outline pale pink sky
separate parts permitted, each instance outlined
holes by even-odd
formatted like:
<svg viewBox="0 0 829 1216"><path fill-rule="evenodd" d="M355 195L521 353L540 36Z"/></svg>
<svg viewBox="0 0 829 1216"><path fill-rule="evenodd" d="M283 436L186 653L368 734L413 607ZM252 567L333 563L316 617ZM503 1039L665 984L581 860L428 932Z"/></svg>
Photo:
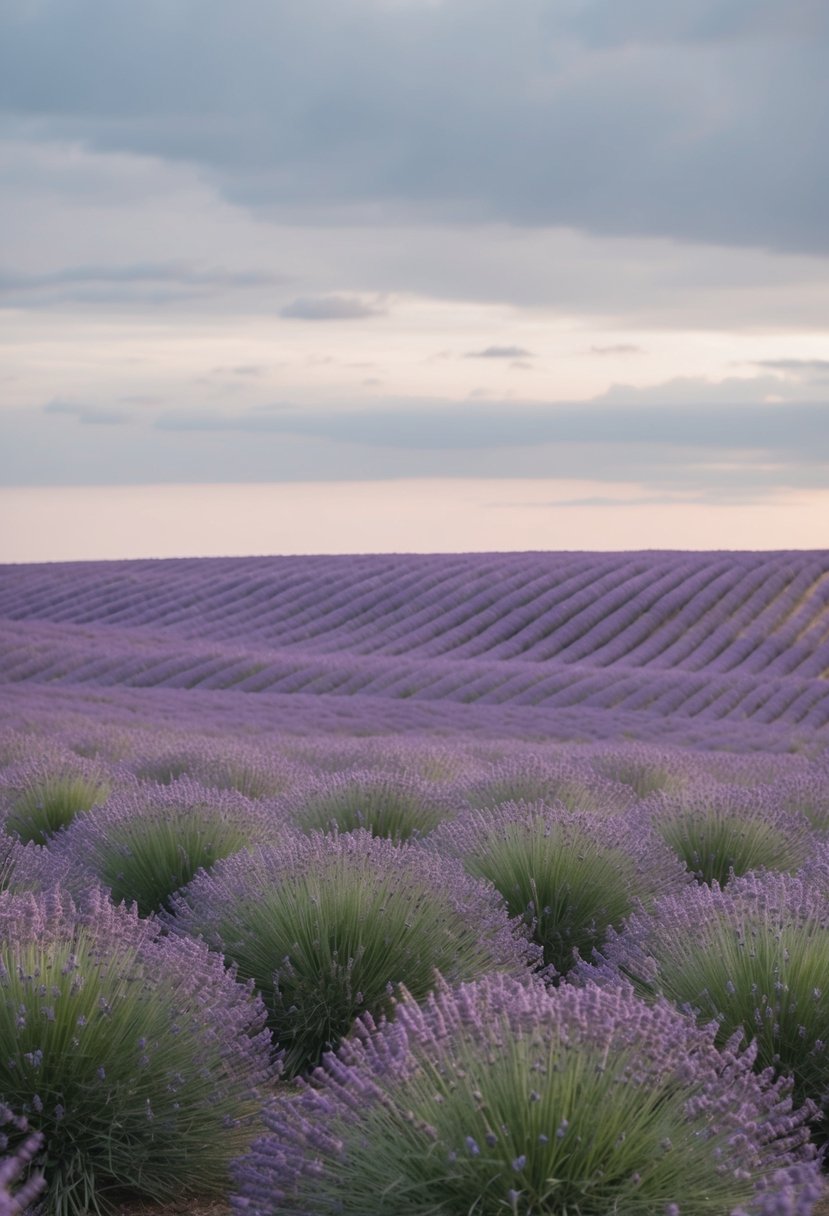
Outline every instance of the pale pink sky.
<svg viewBox="0 0 829 1216"><path fill-rule="evenodd" d="M55 561L156 557L369 552L425 552L550 550L825 548L829 534L829 491L789 494L769 504L727 506L644 500L624 484L516 480L421 480L387 482L260 485L0 488L0 562ZM603 505L580 505L601 498Z"/></svg>

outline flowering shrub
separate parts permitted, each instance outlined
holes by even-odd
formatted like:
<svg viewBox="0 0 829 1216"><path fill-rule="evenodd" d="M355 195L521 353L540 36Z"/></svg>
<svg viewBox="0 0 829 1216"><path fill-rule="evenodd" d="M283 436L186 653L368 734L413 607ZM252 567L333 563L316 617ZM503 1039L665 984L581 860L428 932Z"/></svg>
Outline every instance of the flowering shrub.
<svg viewBox="0 0 829 1216"><path fill-rule="evenodd" d="M825 1103L829 1088L829 984L829 905L826 888L817 881L774 872L736 877L725 887L693 886L680 894L657 899L651 912L631 915L622 933L609 935L598 971L586 967L581 974L586 977L623 975L633 981L641 992L663 996L702 1021L717 1021L717 1043L724 1043L739 1027L757 1044L757 1065L793 1075L798 1096Z"/></svg>
<svg viewBox="0 0 829 1216"><path fill-rule="evenodd" d="M296 767L285 760L261 749L230 740L197 739L182 742L175 746L166 745L156 750L147 750L132 762L131 769L140 779L168 785L182 777L189 777L203 786L215 789L234 791L250 799L271 798L283 793L295 783L298 775Z"/></svg>
<svg viewBox="0 0 829 1216"><path fill-rule="evenodd" d="M338 831L342 833L364 828L374 836L382 836L398 842L425 835L441 822L457 813L458 800L442 793L429 782L400 774L373 773L365 770L334 776L309 784L286 802L295 823L303 830Z"/></svg>
<svg viewBox="0 0 829 1216"><path fill-rule="evenodd" d="M815 830L824 833L829 833L829 770L825 769L781 778L768 789L768 799L787 811L803 815Z"/></svg>
<svg viewBox="0 0 829 1216"><path fill-rule="evenodd" d="M278 819L247 799L230 791L209 790L186 778L165 786L141 786L119 792L104 805L74 821L53 847L57 854L80 869L85 869L110 890L114 901L135 902L142 916L166 907L173 892L188 883L200 868L210 868L218 859L273 836Z"/></svg>
<svg viewBox="0 0 829 1216"><path fill-rule="evenodd" d="M102 771L86 767L52 769L40 762L24 766L8 776L0 795L5 809L2 825L5 832L14 836L24 843L32 841L43 845L57 832L69 824L75 816L104 801L109 793L112 784Z"/></svg>
<svg viewBox="0 0 829 1216"><path fill-rule="evenodd" d="M506 802L541 802L565 806L572 810L589 811L619 811L627 809L634 800L629 789L620 783L603 779L586 765L564 761L554 762L531 756L505 759L494 765L486 776L471 782L465 791L466 799L473 808L488 809Z"/></svg>
<svg viewBox="0 0 829 1216"><path fill-rule="evenodd" d="M418 999L431 990L436 969L456 980L471 978L495 967L522 972L539 954L509 921L504 905L491 888L466 875L458 862L359 832L341 836L287 836L277 845L229 857L198 877L172 900L171 926L186 934L198 934L237 965L240 976L253 978L264 998L276 1046L285 1053L285 1069L294 1073L314 1063L347 1032L357 1014L367 1011L376 1015L388 1010L394 984L405 984Z"/></svg>
<svg viewBox="0 0 829 1216"><path fill-rule="evenodd" d="M628 746L598 749L592 756L592 763L596 771L605 777L629 787L640 800L659 790L680 790L688 780L681 757L675 753L663 753L646 747Z"/></svg>
<svg viewBox="0 0 829 1216"><path fill-rule="evenodd" d="M14 1117L11 1111L0 1105L0 1174L0 1216L16 1216L34 1202L44 1189L45 1182L39 1173L29 1173L30 1164L43 1145L43 1136L39 1133L29 1134L27 1119ZM7 1152L10 1146L9 1130L16 1142L11 1152Z"/></svg>
<svg viewBox="0 0 829 1216"><path fill-rule="evenodd" d="M699 882L726 884L732 872L738 876L751 869L768 868L793 871L804 861L813 840L806 817L780 809L763 788L751 790L712 784L699 784L681 793L656 795L647 802L654 827Z"/></svg>
<svg viewBox="0 0 829 1216"><path fill-rule="evenodd" d="M44 1133L48 1150L44 1164L48 1212L64 1216L105 1210L108 1193L115 1189L163 1200L186 1190L220 1194L226 1183L227 1162L245 1146L268 1072L269 1046L261 1003L225 969L220 958L195 941L158 937L158 926L93 891L81 907L56 890L45 895L0 895L0 1100L26 1116L35 1130Z"/></svg>
<svg viewBox="0 0 829 1216"><path fill-rule="evenodd" d="M281 1095L267 1107L263 1118L269 1130L235 1166L236 1210L256 1216L328 1216L423 1216L427 1213L608 1216L610 1212L633 1216L806 1216L821 1191L819 1165L803 1124L808 1110L793 1111L787 1083L752 1073L753 1049L741 1052L735 1038L720 1053L713 1045L713 1027L700 1030L667 1005L649 1007L628 990L556 989L494 975L452 990L444 986L420 1005L407 998L397 1007L394 1021L378 1026L365 1016L336 1056L330 1054L297 1096Z"/></svg>
<svg viewBox="0 0 829 1216"><path fill-rule="evenodd" d="M584 814L541 804L506 803L490 811L471 810L435 830L428 843L435 851L459 857L469 873L491 881L506 900L511 915L522 917L543 950L544 963L561 975L567 972L578 955L589 959L592 949L602 941L610 925L618 927L640 899L646 900L683 882L683 873L667 849L638 818Z"/></svg>

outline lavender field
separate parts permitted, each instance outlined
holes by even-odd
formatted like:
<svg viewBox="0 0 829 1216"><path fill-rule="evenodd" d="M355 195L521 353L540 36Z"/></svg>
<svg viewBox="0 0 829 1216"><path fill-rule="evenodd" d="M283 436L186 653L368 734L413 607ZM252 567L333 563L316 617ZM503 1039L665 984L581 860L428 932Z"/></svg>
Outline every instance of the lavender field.
<svg viewBox="0 0 829 1216"><path fill-rule="evenodd" d="M803 1216L821 1211L829 1050L829 551L766 553L595 553L198 559L0 566L0 1215L38 1204L60 1216L145 1204L223 1204L239 1212L358 1216Z"/></svg>

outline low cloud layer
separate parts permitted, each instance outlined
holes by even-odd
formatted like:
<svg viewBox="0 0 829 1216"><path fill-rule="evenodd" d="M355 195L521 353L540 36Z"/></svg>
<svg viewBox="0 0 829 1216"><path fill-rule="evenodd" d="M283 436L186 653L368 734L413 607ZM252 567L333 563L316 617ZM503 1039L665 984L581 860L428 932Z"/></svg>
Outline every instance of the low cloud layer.
<svg viewBox="0 0 829 1216"><path fill-rule="evenodd" d="M493 345L479 351L467 352L466 358L519 360L533 358L533 353L525 348L513 345L507 345L501 346Z"/></svg>
<svg viewBox="0 0 829 1216"><path fill-rule="evenodd" d="M317 297L303 297L295 299L281 309L280 314L283 318L316 321L356 320L381 315L385 310L354 297L338 295Z"/></svg>
<svg viewBox="0 0 829 1216"><path fill-rule="evenodd" d="M695 401L683 383L686 400L666 404L673 385L659 387L628 401L605 394L589 402L542 405L518 402L387 399L371 407L300 408L288 402L232 411L215 406L181 409L148 406L128 414L73 402L51 401L38 413L7 410L0 414L0 482L7 484L57 484L171 482L342 481L426 477L564 478L636 486L643 503L679 493L689 502L759 501L780 491L825 487L829 481L829 399L764 402L750 397L763 391L765 379L745 382L744 400L720 400L718 385L697 384ZM562 498L557 504L574 507L609 503ZM122 423L93 428L77 423Z"/></svg>

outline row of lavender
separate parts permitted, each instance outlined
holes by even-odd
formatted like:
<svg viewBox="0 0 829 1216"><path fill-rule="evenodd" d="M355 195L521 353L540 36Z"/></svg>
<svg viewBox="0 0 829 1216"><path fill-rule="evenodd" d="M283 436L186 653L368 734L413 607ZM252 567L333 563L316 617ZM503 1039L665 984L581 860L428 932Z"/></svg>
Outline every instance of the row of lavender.
<svg viewBox="0 0 829 1216"><path fill-rule="evenodd" d="M48 1209L63 1216L102 1208L122 1190L161 1199L189 1189L232 1194L239 1211L360 1214L549 1213L708 1216L810 1213L820 1192L820 1116L829 1088L829 765L820 757L727 754L629 745L562 746L479 739L225 736L113 723L107 727L54 713L0 737L0 1102L9 1108L4 1181L31 1156L46 1180Z"/></svg>
<svg viewBox="0 0 829 1216"><path fill-rule="evenodd" d="M242 643L257 640L277 648L396 655L475 657L541 662L555 657L559 662L696 670L714 666L720 671L820 675L829 663L824 647L822 668L813 656L827 641L826 609L829 602L829 556L825 553L758 553L526 554L229 559L4 567L0 581L0 618L160 630L176 636Z"/></svg>
<svg viewBox="0 0 829 1216"><path fill-rule="evenodd" d="M820 677L731 674L595 666L591 664L531 663L501 660L391 658L384 656L302 654L295 650L249 649L166 638L136 639L119 632L83 633L69 627L28 623L0 626L0 679L12 683L58 684L215 691L231 690L254 694L373 698L483 705L523 705L549 710L578 708L656 717L784 724L808 734L829 723L829 681ZM814 670L827 664L826 653L812 654Z"/></svg>
<svg viewBox="0 0 829 1216"><path fill-rule="evenodd" d="M292 558L86 564L4 568L0 582L0 680L54 686L236 691L259 697L304 697L449 706L454 727L475 729L477 709L495 705L592 715L592 738L609 733L618 714L633 718L633 734L664 736L666 718L696 730L697 724L781 725L808 747L829 720L829 556L819 553L756 554L512 555L441 557Z"/></svg>
<svg viewBox="0 0 829 1216"><path fill-rule="evenodd" d="M826 727L811 729L795 722L731 718L724 722L716 718L574 705L551 708L506 702L474 703L360 695L329 695L321 692L250 695L232 690L103 687L99 685L18 683L3 686L0 702L0 725L24 725L35 731L61 730L72 721L90 751L118 752L120 729L165 729L230 739L261 740L284 734L312 738L318 735L407 739L479 740L482 745L499 740L545 744L555 741L573 743L624 739L699 749L750 753L820 755L825 749Z"/></svg>

